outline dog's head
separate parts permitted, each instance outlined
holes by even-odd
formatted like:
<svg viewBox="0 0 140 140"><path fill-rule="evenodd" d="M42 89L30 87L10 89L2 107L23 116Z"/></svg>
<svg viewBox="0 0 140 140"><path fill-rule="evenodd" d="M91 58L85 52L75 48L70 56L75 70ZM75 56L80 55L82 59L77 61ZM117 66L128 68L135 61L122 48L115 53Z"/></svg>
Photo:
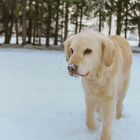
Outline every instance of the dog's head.
<svg viewBox="0 0 140 140"><path fill-rule="evenodd" d="M112 41L108 38L98 33L88 33L85 32L74 35L68 38L64 43L64 48L66 55L66 59L68 62L68 70L70 75L73 76L82 76L86 77L92 72L102 63L106 66L108 67L112 65L113 61L114 49Z"/></svg>

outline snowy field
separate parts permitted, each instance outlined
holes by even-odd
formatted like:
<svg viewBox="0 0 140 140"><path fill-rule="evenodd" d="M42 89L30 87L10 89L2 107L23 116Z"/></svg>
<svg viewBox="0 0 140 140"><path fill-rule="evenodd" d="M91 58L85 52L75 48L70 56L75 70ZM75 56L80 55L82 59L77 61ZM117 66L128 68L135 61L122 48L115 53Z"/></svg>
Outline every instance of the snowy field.
<svg viewBox="0 0 140 140"><path fill-rule="evenodd" d="M137 36L132 35L128 37L128 39L130 46L134 47L138 47L138 38L136 38ZM12 36L10 43L12 44L16 44L16 37L14 36ZM46 44L46 40L43 36L41 39L41 44L44 45ZM3 44L4 42L4 36L0 36L0 44ZM23 43L22 42L22 38L20 36L19 38L19 44ZM52 38L50 40L50 44L54 44L52 43L54 42ZM58 44L59 45L61 45L60 41ZM33 37L32 40L33 42Z"/></svg>
<svg viewBox="0 0 140 140"><path fill-rule="evenodd" d="M15 49L0 49L0 139L3 140L98 140L100 135L101 128L100 123L96 131L89 131L85 124L85 107L83 90L82 89L80 79L71 77L67 74L65 58L63 52L59 51L41 51L37 50ZM133 64L131 80L128 95L125 101L125 106L124 110L125 114L125 118L118 121L114 119L113 126L113 140L140 140L140 95L140 54L134 54L133 60Z"/></svg>

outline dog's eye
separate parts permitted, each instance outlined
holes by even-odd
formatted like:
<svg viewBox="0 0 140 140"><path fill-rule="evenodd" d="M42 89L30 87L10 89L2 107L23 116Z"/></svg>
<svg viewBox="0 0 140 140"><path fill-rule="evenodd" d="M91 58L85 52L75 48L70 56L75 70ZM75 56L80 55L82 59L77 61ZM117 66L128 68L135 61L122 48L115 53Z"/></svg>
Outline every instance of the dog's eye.
<svg viewBox="0 0 140 140"><path fill-rule="evenodd" d="M84 51L84 55L87 55L92 53L92 50L91 49L87 49Z"/></svg>
<svg viewBox="0 0 140 140"><path fill-rule="evenodd" d="M72 55L73 53L73 49L71 47L70 51Z"/></svg>

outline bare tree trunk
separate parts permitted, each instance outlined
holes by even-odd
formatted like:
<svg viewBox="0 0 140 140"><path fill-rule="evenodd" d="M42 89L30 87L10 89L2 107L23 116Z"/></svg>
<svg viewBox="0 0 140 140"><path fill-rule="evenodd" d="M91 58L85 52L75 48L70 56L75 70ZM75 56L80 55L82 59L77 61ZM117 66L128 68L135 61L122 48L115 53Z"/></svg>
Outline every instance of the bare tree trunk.
<svg viewBox="0 0 140 140"><path fill-rule="evenodd" d="M38 21L37 23L37 27L36 31L37 35L37 43L39 46L39 30Z"/></svg>
<svg viewBox="0 0 140 140"><path fill-rule="evenodd" d="M80 12L77 12L75 15L75 34L77 34L78 30L78 13ZM77 11L80 11L78 9L78 3L76 3L76 7Z"/></svg>
<svg viewBox="0 0 140 140"><path fill-rule="evenodd" d="M29 26L27 31L28 39L27 43L31 44L32 42L32 20L33 19L29 18Z"/></svg>
<svg viewBox="0 0 140 140"><path fill-rule="evenodd" d="M41 45L41 38L40 29L39 32L39 45Z"/></svg>
<svg viewBox="0 0 140 140"><path fill-rule="evenodd" d="M39 26L40 18L39 11L39 7L37 2L39 1L37 0L36 3L35 7L36 13L35 24L36 22L36 42L39 46Z"/></svg>
<svg viewBox="0 0 140 140"><path fill-rule="evenodd" d="M26 0L23 0L22 3L22 44L23 46L26 45L26 33L27 35L26 31L27 33L26 29L27 31L26 26Z"/></svg>
<svg viewBox="0 0 140 140"><path fill-rule="evenodd" d="M60 2L61 1L57 0L57 7L56 11L57 11L56 19L55 32L54 45L57 45L58 43L58 30L59 26L58 28L59 22L59 10Z"/></svg>
<svg viewBox="0 0 140 140"><path fill-rule="evenodd" d="M117 25L116 34L119 35L121 34L122 26L122 0L118 0L117 9Z"/></svg>
<svg viewBox="0 0 140 140"><path fill-rule="evenodd" d="M78 16L76 15L75 28L75 34L77 34L78 30Z"/></svg>
<svg viewBox="0 0 140 140"><path fill-rule="evenodd" d="M51 1L49 1L48 4L48 12L47 21L46 34L46 46L49 47L50 45L50 40L51 26L52 12L52 8Z"/></svg>
<svg viewBox="0 0 140 140"><path fill-rule="evenodd" d="M38 26L39 30L39 45L41 45L41 31L42 19L42 12L40 6L39 8L39 23L38 24L39 28Z"/></svg>
<svg viewBox="0 0 140 140"><path fill-rule="evenodd" d="M60 18L62 19L60 23L60 42L63 47L64 35L64 31L65 25L64 27L65 17L65 11L64 13L65 9L65 2L63 0L62 5L62 9L63 9L60 15L61 17Z"/></svg>
<svg viewBox="0 0 140 140"><path fill-rule="evenodd" d="M66 0L65 9L65 20L64 33L64 40L66 40L68 32L68 28L69 14L69 8L68 10L69 6L69 2L67 1Z"/></svg>
<svg viewBox="0 0 140 140"><path fill-rule="evenodd" d="M9 27L8 24L10 23L6 20L5 22L4 20L4 24L5 36L4 44L9 44L10 42Z"/></svg>
<svg viewBox="0 0 140 140"><path fill-rule="evenodd" d="M79 28L79 32L81 32L82 25L83 13L83 5L81 6L80 17L80 23Z"/></svg>
<svg viewBox="0 0 140 140"><path fill-rule="evenodd" d="M99 9L99 32L101 32L102 20L102 16L101 9Z"/></svg>
<svg viewBox="0 0 140 140"><path fill-rule="evenodd" d="M9 26L8 28L9 20L9 12L6 5L4 5L2 10L4 11L2 11L3 17L3 21L4 31L5 41L4 39L4 44L8 44L9 43L8 38L8 34Z"/></svg>
<svg viewBox="0 0 140 140"><path fill-rule="evenodd" d="M140 23L138 23L138 30L139 40L138 47L140 47Z"/></svg>
<svg viewBox="0 0 140 140"><path fill-rule="evenodd" d="M16 36L16 44L19 44L18 37L18 20L16 18L15 24Z"/></svg>
<svg viewBox="0 0 140 140"><path fill-rule="evenodd" d="M31 37L32 39L32 15L31 8L32 0L30 0L29 3L29 23L27 33L28 39L27 43L31 44L32 43L31 39L32 41Z"/></svg>
<svg viewBox="0 0 140 140"><path fill-rule="evenodd" d="M124 28L125 34L125 38L127 38L128 25L128 18L126 16L125 23L125 30Z"/></svg>
<svg viewBox="0 0 140 140"><path fill-rule="evenodd" d="M108 34L110 35L111 34L112 24L112 14L110 14L109 21L109 30Z"/></svg>
<svg viewBox="0 0 140 140"><path fill-rule="evenodd" d="M11 38L12 34L12 30L14 23L13 18L12 18L10 26L8 39L9 43L10 43Z"/></svg>
<svg viewBox="0 0 140 140"><path fill-rule="evenodd" d="M34 19L33 31L33 45L37 44L36 43L36 21Z"/></svg>
<svg viewBox="0 0 140 140"><path fill-rule="evenodd" d="M126 13L125 18L125 38L127 38L128 25L128 5L127 2L125 8L126 8L126 12L125 15Z"/></svg>
<svg viewBox="0 0 140 140"><path fill-rule="evenodd" d="M3 8L3 12L4 18L3 23L4 27L5 37L4 43L7 44L9 44L11 39L12 34L12 30L14 22L14 14L15 6L16 6L14 2L12 0L11 8L10 6L11 13L9 12L9 8L6 4Z"/></svg>
<svg viewBox="0 0 140 140"><path fill-rule="evenodd" d="M116 34L119 35L121 34L122 24L121 18L121 14L119 13L117 17L117 25Z"/></svg>

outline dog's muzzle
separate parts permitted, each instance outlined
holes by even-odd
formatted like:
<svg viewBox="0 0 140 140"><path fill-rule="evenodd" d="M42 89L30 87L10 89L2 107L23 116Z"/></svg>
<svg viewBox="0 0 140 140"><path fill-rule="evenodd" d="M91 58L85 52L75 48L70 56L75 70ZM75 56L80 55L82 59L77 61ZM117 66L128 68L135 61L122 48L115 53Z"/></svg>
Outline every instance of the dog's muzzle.
<svg viewBox="0 0 140 140"><path fill-rule="evenodd" d="M76 73L78 67L74 64L70 64L70 66L69 64L67 68L68 70L68 71L72 73Z"/></svg>

